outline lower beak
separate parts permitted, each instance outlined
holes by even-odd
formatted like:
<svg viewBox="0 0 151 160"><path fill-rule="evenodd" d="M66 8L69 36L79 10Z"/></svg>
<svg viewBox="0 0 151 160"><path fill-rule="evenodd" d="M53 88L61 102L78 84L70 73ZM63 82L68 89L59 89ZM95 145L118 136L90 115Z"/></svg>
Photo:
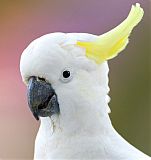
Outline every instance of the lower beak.
<svg viewBox="0 0 151 160"><path fill-rule="evenodd" d="M29 79L27 95L28 97L28 104L31 111L36 119L39 120L39 116L43 117L47 117L47 116L51 117L54 114L59 114L60 111L58 101L57 96L55 92L50 83L48 83L45 81L37 81L37 78L33 76Z"/></svg>

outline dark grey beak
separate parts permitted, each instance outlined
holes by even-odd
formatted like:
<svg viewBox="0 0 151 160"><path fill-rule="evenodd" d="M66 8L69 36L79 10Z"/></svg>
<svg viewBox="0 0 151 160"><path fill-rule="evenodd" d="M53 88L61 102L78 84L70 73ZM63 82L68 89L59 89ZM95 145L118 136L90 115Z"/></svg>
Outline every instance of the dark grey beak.
<svg viewBox="0 0 151 160"><path fill-rule="evenodd" d="M37 78L33 76L29 79L27 95L28 97L28 104L31 111L36 119L39 120L39 116L43 117L52 116L54 114L59 114L60 111L58 102L56 93L55 92L50 83L47 82L43 80L37 80Z"/></svg>

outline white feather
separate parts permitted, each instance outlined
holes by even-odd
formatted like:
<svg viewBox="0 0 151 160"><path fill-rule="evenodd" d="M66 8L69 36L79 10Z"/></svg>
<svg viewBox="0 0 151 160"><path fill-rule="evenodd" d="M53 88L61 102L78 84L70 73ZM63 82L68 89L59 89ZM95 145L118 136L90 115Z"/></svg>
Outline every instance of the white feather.
<svg viewBox="0 0 151 160"><path fill-rule="evenodd" d="M54 33L43 36L32 42L22 54L20 68L23 79L26 83L30 76L40 76L46 78L52 85L58 97L60 108L60 116L55 115L50 118L41 118L41 124L37 136L35 144L35 150L34 159L41 159L51 160L62 159L75 159L86 160L90 159L109 160L150 160L151 158L146 155L135 148L123 139L115 130L112 125L108 114L110 110L108 106L109 99L108 94L109 90L108 83L108 72L109 70L107 62L105 62L99 65L85 56L85 50L77 46L76 45L77 40L90 41L94 40L96 36L84 33L71 33L67 34L63 33ZM66 68L72 69L73 78L69 83L63 83L60 79L61 73Z"/></svg>

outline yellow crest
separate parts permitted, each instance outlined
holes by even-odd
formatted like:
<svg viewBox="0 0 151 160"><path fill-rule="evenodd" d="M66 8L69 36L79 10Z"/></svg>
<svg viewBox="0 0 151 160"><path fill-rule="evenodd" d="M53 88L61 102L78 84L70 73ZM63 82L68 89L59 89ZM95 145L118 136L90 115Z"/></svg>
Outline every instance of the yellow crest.
<svg viewBox="0 0 151 160"><path fill-rule="evenodd" d="M133 29L141 20L143 16L144 12L142 8L141 9L140 4L136 3L136 6L132 5L132 7L128 16L122 23L110 31L104 34L97 37L95 41L89 42L78 41L77 44L77 45L86 49L86 56L91 59L95 60L98 64L102 62L113 58L118 55L118 53L122 51L126 46L128 43L128 38L130 34Z"/></svg>

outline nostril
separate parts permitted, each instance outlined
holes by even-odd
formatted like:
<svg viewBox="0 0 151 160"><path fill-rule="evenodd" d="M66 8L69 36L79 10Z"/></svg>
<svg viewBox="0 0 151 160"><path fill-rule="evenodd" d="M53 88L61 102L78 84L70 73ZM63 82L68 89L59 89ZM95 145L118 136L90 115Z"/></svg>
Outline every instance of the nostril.
<svg viewBox="0 0 151 160"><path fill-rule="evenodd" d="M43 81L46 82L46 79L42 77L37 77L38 82L39 81Z"/></svg>

